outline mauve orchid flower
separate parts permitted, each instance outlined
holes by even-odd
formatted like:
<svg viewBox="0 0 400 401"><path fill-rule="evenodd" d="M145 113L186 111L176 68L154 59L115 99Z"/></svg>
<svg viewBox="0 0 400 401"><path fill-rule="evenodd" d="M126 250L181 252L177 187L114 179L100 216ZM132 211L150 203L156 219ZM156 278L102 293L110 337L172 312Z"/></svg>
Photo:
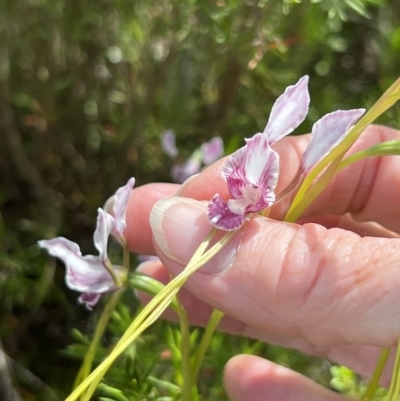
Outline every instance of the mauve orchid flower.
<svg viewBox="0 0 400 401"><path fill-rule="evenodd" d="M263 133L259 133L249 139L246 139L246 145L231 155L227 160L222 170L222 174L227 182L229 191L233 198L226 201L222 200L219 194L214 195L207 207L207 215L210 222L216 227L225 230L232 230L238 228L246 219L245 215L250 212L257 212L271 205L275 199L274 191L277 181L279 169L279 155L269 147L268 138Z"/></svg>
<svg viewBox="0 0 400 401"><path fill-rule="evenodd" d="M240 227L246 219L246 214L250 212L257 212L272 205L275 201L274 191L277 181L279 166L279 156L268 147L273 143L292 132L305 118L309 107L308 77L304 76L294 85L287 88L284 93L277 100L272 108L269 120L263 134L259 133L250 139L246 139L247 144L236 152L229 156L221 172L227 183L232 198L225 202L217 193L208 204L207 213L208 219L215 227L225 230L232 230ZM365 111L364 109L354 109L356 110L338 111L327 114L315 123L312 129L311 138L308 146L302 157L298 178L304 177L328 152L342 140L351 127Z"/></svg>
<svg viewBox="0 0 400 401"><path fill-rule="evenodd" d="M291 132L304 121L307 114L310 100L307 87L308 81L308 76L304 76L294 85L288 87L275 103L272 108L269 120L263 133L258 133L250 139L246 139L246 145L228 157L222 171L223 176L227 182L229 192L233 198L226 202L216 193L207 206L207 215L209 220L215 227L225 230L232 230L241 226L246 219L246 214L250 212L257 212L273 204L275 197L274 191L277 181L279 170L279 156L268 146Z"/></svg>
<svg viewBox="0 0 400 401"><path fill-rule="evenodd" d="M224 153L223 145L223 141L221 137L214 137L207 142L201 145L202 158L203 162L205 165L209 165L213 163L222 157Z"/></svg>
<svg viewBox="0 0 400 401"><path fill-rule="evenodd" d="M171 177L175 182L182 183L191 176L200 172L203 165L208 165L214 162L223 156L224 151L222 138L218 137L213 137L207 142L201 145L201 147L195 150L189 158L182 164L173 166L171 173ZM162 134L161 143L162 147L166 154L172 158L174 158L179 154L175 144L175 133L171 130L167 130Z"/></svg>
<svg viewBox="0 0 400 401"><path fill-rule="evenodd" d="M171 176L174 181L178 183L183 183L186 179L195 174L199 173L201 170L202 155L200 150L198 149L193 152L193 154L181 165L176 165L172 167L171 172Z"/></svg>
<svg viewBox="0 0 400 401"><path fill-rule="evenodd" d="M117 233L122 238L124 228L126 227L126 208L134 182L132 177L126 185L118 189L115 195L114 203L113 207L114 217L101 208L98 209L98 214L96 228L94 234L94 244L99 253L99 256L91 255L87 255L83 256L78 245L62 237L57 237L50 240L43 240L38 242L39 246L47 250L49 254L62 260L66 267L66 274L65 279L67 287L71 289L82 293L79 298L79 302L85 304L90 311L103 294L116 290L118 286L115 280L119 282L124 282L127 274L125 267L112 265L107 253L108 239L112 231ZM114 277L109 272L113 273Z"/></svg>

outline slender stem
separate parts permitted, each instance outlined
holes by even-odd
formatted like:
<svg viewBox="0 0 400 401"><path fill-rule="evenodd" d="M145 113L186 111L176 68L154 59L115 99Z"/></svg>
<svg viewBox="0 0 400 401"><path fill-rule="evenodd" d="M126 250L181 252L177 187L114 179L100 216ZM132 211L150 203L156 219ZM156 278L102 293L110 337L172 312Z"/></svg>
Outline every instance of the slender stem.
<svg viewBox="0 0 400 401"><path fill-rule="evenodd" d="M110 274L114 282L117 287L121 287L122 285L114 270L113 266L110 260L108 258L104 263L103 261L103 265L105 268Z"/></svg>
<svg viewBox="0 0 400 401"><path fill-rule="evenodd" d="M74 389L89 375L96 352L99 343L108 324L110 318L119 300L125 289L126 288L121 288L111 294L104 309L100 318L97 324L95 332L91 343L87 351L83 361L80 369L76 377L73 387Z"/></svg>
<svg viewBox="0 0 400 401"><path fill-rule="evenodd" d="M123 248L123 266L127 269L125 270L129 271L130 265L130 253L126 245Z"/></svg>
<svg viewBox="0 0 400 401"><path fill-rule="evenodd" d="M380 356L374 371L373 375L359 401L372 401L374 395L379 382L381 376L387 361L390 353L390 348L384 348L381 352Z"/></svg>
<svg viewBox="0 0 400 401"><path fill-rule="evenodd" d="M314 186L305 194L301 200L296 206L295 208L291 208L285 217L284 221L295 222L300 216L303 212L312 202L326 187L329 183L334 175L337 171L338 166L340 162L339 157L332 162Z"/></svg>
<svg viewBox="0 0 400 401"><path fill-rule="evenodd" d="M182 392L182 401L192 401L192 383L190 379L191 377L191 365L190 361L191 357L191 346L189 328L189 323L188 318L186 312L184 308L178 300L178 306L177 310L180 322L181 341L180 342L182 365L182 375L183 379Z"/></svg>
<svg viewBox="0 0 400 401"><path fill-rule="evenodd" d="M398 377L400 365L400 338L399 341L396 353L396 357L394 367L393 369L391 382L387 397L387 401L397 401L395 390L397 386Z"/></svg>
<svg viewBox="0 0 400 401"><path fill-rule="evenodd" d="M275 203L279 202L280 201L287 196L291 192L298 187L301 182L302 178L304 178L301 172L300 167L291 181L281 192L276 195L276 198Z"/></svg>
<svg viewBox="0 0 400 401"><path fill-rule="evenodd" d="M204 333L198 348L194 357L191 381L192 385L195 385L197 381L197 378L202 361L209 346L212 336L216 329L220 321L224 315L224 313L216 309L214 309L207 325Z"/></svg>

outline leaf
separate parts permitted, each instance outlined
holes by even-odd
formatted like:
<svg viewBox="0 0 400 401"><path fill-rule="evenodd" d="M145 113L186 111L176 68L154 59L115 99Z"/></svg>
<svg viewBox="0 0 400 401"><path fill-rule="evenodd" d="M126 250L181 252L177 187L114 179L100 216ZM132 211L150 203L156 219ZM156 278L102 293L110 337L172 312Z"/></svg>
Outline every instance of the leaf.
<svg viewBox="0 0 400 401"><path fill-rule="evenodd" d="M354 154L345 159L340 163L339 168L341 170L349 165L368 157L387 156L396 155L400 155L400 140L393 140L391 141L383 142L361 151Z"/></svg>

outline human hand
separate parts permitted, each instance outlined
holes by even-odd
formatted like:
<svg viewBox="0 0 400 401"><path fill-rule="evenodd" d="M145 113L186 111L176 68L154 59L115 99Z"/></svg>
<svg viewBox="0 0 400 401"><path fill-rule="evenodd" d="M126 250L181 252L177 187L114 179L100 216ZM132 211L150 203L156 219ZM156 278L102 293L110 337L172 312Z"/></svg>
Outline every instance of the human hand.
<svg viewBox="0 0 400 401"><path fill-rule="evenodd" d="M382 347L394 347L400 334L398 262L400 258L400 220L397 213L400 196L400 158L393 156L382 158L371 158L352 165L337 174L328 187L306 212L298 224L285 223L257 215L246 223L226 247L187 281L181 298L193 324L205 325L213 307L228 314L219 327L226 331L256 338L322 356L348 366L364 376L370 376ZM127 211L128 226L125 235L131 250L142 254L157 253L161 261L147 262L140 270L166 283L169 275L178 275L211 228L205 216L205 204L194 200L209 200L216 192L228 199L227 187L219 172L224 161L219 161L181 187L171 184L152 184L134 189ZM342 396L322 388L298 374L257 357L245 355L233 358L226 367L225 382L228 393L233 401L284 400L345 400ZM282 159L277 192L288 184L296 171L308 137L284 138L273 146ZM400 132L387 128L372 126L364 132L351 151L360 150L380 142L400 138ZM283 217L285 205L278 203L269 216L277 220ZM390 372L385 372L384 381L388 381ZM179 197L172 197L179 189Z"/></svg>

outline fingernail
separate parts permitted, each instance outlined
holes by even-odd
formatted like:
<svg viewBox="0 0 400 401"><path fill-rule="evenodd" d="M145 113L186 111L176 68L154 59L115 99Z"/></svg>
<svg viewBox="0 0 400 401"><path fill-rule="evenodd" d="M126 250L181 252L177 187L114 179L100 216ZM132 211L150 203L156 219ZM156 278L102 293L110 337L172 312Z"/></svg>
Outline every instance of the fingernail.
<svg viewBox="0 0 400 401"><path fill-rule="evenodd" d="M142 262L136 267L135 271L141 273L145 271L148 266L150 266L154 265L154 260L150 260Z"/></svg>
<svg viewBox="0 0 400 401"><path fill-rule="evenodd" d="M189 261L201 243L209 233L212 228L206 217L206 204L192 199L179 197L170 197L158 201L154 207L150 216L150 223L152 228L154 240L162 251L167 257L180 264L184 267ZM215 274L224 271L232 265L238 249L240 241L240 232L219 252L208 262L201 268L201 272L209 274ZM223 237L227 233L223 232L219 232L213 242L214 243Z"/></svg>
<svg viewBox="0 0 400 401"><path fill-rule="evenodd" d="M188 184L192 182L194 180L199 176L199 173L198 173L196 174L195 174L186 179L180 187L178 191L176 192L175 196L180 196L183 191L187 188Z"/></svg>

